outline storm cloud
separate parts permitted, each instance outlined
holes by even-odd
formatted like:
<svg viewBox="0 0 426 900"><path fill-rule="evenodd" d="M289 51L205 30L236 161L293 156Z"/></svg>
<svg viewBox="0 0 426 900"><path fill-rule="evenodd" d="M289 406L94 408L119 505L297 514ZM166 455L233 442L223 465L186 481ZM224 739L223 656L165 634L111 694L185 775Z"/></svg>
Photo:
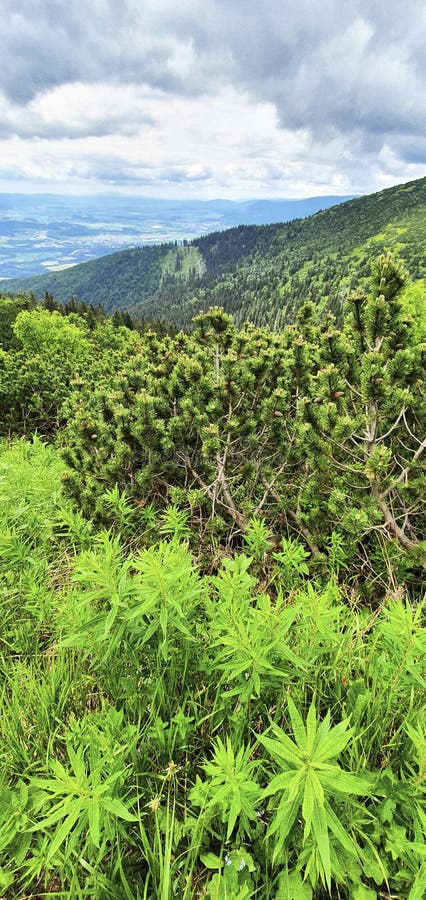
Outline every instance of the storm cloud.
<svg viewBox="0 0 426 900"><path fill-rule="evenodd" d="M168 185L204 185L210 197L227 190L235 195L317 193L323 190L342 193L370 190L424 174L426 105L425 77L426 7L420 0L381 0L298 0L265 0L256 4L243 0L183 0L178 5L167 0L93 0L89 3L73 0L2 0L2 16L0 88L0 178L54 178L58 184L62 177L109 185L148 183L164 194ZM49 162L43 175L40 158L41 144Z"/></svg>

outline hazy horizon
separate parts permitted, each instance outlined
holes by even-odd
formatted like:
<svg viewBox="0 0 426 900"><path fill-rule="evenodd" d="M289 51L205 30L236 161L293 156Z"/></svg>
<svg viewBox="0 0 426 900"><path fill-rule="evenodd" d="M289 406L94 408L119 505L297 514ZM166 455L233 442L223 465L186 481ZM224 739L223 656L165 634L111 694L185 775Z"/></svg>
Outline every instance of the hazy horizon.
<svg viewBox="0 0 426 900"><path fill-rule="evenodd" d="M295 200L255 198L247 201L215 200L172 200L113 194L76 195L0 193L0 279L22 278L63 269L130 247L189 240L211 232L246 224L257 225L303 217L340 202L346 198L328 196Z"/></svg>

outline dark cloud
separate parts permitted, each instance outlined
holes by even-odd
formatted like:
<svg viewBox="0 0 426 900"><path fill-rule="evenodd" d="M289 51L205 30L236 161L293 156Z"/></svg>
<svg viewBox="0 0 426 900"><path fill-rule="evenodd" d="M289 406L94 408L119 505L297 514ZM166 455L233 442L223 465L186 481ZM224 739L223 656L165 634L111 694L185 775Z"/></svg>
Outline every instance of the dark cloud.
<svg viewBox="0 0 426 900"><path fill-rule="evenodd" d="M183 28L180 14L174 14L171 4L146 2L139 3L135 0L94 0L88 3L45 0L3 0L1 45L2 61L0 83L7 97L14 102L25 104L39 92L51 89L65 82L109 80L138 83L142 81L158 87L183 89L184 79L168 67L168 63L179 50L180 32L184 42L188 42L190 21ZM200 15L193 4L194 19Z"/></svg>
<svg viewBox="0 0 426 900"><path fill-rule="evenodd" d="M394 148L398 155L409 163L426 166L426 136L412 139L404 135L396 135L394 143Z"/></svg>
<svg viewBox="0 0 426 900"><path fill-rule="evenodd" d="M425 73L424 53L426 10L420 0L346 0L298 0L264 0L255 5L244 0L203 0L184 0L179 4L166 0L93 0L89 3L50 0L2 0L2 62L0 81L9 99L24 103L36 93L67 81L88 81L105 80L144 81L160 88L196 92L218 82L237 83L277 102L283 119L295 117L297 108L312 110L314 100L325 116L330 116L344 86L353 101L365 95L367 86L374 95L386 93L384 76L403 75L421 87L420 80ZM194 65L190 78L179 70L179 56L189 44L194 48ZM299 88L295 95L289 90Z"/></svg>
<svg viewBox="0 0 426 900"><path fill-rule="evenodd" d="M162 0L2 0L0 91L12 113L2 117L1 134L62 138L113 134L130 135L154 121L141 109L134 119L128 112L101 105L99 116L62 117L60 122L36 112L36 99L66 84L144 86L176 96L212 95L230 85L256 100L273 103L282 129L306 129L316 142L348 141L360 156L377 154L386 146L409 161L418 158L418 150L410 150L410 139L418 148L426 120L425 62L426 28L426 5L419 0L304 0L261 0L257 4L241 0Z"/></svg>

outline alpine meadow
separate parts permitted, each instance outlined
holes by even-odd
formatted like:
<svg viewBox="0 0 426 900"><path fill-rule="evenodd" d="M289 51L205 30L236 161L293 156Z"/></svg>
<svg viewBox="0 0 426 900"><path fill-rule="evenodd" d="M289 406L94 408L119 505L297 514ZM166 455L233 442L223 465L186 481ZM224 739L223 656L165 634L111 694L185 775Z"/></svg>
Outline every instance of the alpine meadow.
<svg viewBox="0 0 426 900"><path fill-rule="evenodd" d="M426 894L426 645L424 588L426 563L426 181L423 177L287 223L241 226L189 240L127 250L29 280L1 282L0 313L0 897L6 900L173 900L422 900Z"/></svg>

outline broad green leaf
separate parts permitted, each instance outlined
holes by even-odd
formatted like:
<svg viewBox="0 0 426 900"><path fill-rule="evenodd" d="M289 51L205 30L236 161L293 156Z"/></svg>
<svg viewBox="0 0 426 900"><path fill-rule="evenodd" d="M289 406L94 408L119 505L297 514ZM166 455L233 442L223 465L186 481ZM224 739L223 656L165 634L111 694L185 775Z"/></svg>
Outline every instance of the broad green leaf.
<svg viewBox="0 0 426 900"><path fill-rule="evenodd" d="M358 857L358 849L355 843L348 833L343 827L340 821L329 804L327 802L325 805L328 826L336 838L346 851L354 857Z"/></svg>
<svg viewBox="0 0 426 900"><path fill-rule="evenodd" d="M329 709L324 718L316 726L316 733L314 736L313 744L310 753L316 756L317 752L328 735L330 730L330 724L331 714Z"/></svg>
<svg viewBox="0 0 426 900"><path fill-rule="evenodd" d="M221 786L214 789L214 793L209 802L207 807L211 807L219 804L223 802L228 796L232 795L233 789L231 784L227 783ZM214 788L214 781L211 786Z"/></svg>
<svg viewBox="0 0 426 900"><path fill-rule="evenodd" d="M292 801L282 800L279 805L273 818L268 828L268 835L277 834L274 856L276 856L281 849L296 819L301 801L298 797Z"/></svg>
<svg viewBox="0 0 426 900"><path fill-rule="evenodd" d="M353 889L351 893L351 900L377 900L377 894L375 890L368 888L362 884L358 884Z"/></svg>
<svg viewBox="0 0 426 900"><path fill-rule="evenodd" d="M63 801L61 800L46 817L38 822L28 830L35 832L41 830L46 830L59 821L64 819L68 812L70 806L76 802L72 796ZM80 804L78 815L84 809L84 801L78 801Z"/></svg>
<svg viewBox="0 0 426 900"><path fill-rule="evenodd" d="M336 765L332 772L324 771L317 767L316 771L323 785L332 793L336 793L360 795L368 795L371 791L371 781L366 778L359 777L350 773L345 772Z"/></svg>
<svg viewBox="0 0 426 900"><path fill-rule="evenodd" d="M8 871L2 866L0 866L0 888L5 890L11 886L15 880L15 876L13 872Z"/></svg>
<svg viewBox="0 0 426 900"><path fill-rule="evenodd" d="M223 867L224 863L217 855L211 852L199 855L204 866L209 869L219 869Z"/></svg>
<svg viewBox="0 0 426 900"><path fill-rule="evenodd" d="M228 815L227 841L229 840L236 823L236 821L241 811L241 803L240 798L238 793L234 793Z"/></svg>
<svg viewBox="0 0 426 900"><path fill-rule="evenodd" d="M273 777L268 785L262 793L262 799L272 795L281 790L288 790L294 778L294 770L290 770Z"/></svg>
<svg viewBox="0 0 426 900"><path fill-rule="evenodd" d="M305 727L302 718L297 709L291 697L288 697L287 703L290 715L292 727L296 743L301 751L304 753L307 751L307 739Z"/></svg>
<svg viewBox="0 0 426 900"><path fill-rule="evenodd" d="M280 740L279 741L260 735L259 740L266 748L274 759L277 757L287 763L298 767L303 763L303 759L297 746L285 733L273 726L274 733L279 733Z"/></svg>
<svg viewBox="0 0 426 900"><path fill-rule="evenodd" d="M46 863L47 863L54 858L58 850L67 838L68 837L81 814L81 808L78 804L69 814L65 819L62 824L56 831L54 836L49 846L46 858Z"/></svg>
<svg viewBox="0 0 426 900"><path fill-rule="evenodd" d="M282 640L279 643L277 648L280 654L282 654L287 661L300 670L307 671L307 664L305 663L292 651L287 642Z"/></svg>
<svg viewBox="0 0 426 900"><path fill-rule="evenodd" d="M303 881L301 875L298 871L293 870L288 872L284 872L280 875L278 891L274 900L312 900L312 889L308 883Z"/></svg>
<svg viewBox="0 0 426 900"><path fill-rule="evenodd" d="M315 793L313 785L311 772L308 772L305 783L303 800L302 813L305 823L303 839L304 844L311 831L313 809L315 800Z"/></svg>
<svg viewBox="0 0 426 900"><path fill-rule="evenodd" d="M288 793L288 799L291 800L298 795L301 800L303 793L303 785L307 775L308 770L306 766L302 766L297 770L292 772L292 778L289 784Z"/></svg>
<svg viewBox="0 0 426 900"><path fill-rule="evenodd" d="M68 781L70 777L67 770L57 758L53 758L50 765L52 771L58 780L63 780ZM46 785L49 783L46 779Z"/></svg>
<svg viewBox="0 0 426 900"><path fill-rule="evenodd" d="M313 768L310 771L312 786L315 797L316 800L321 807L324 805L324 791L323 786L320 779Z"/></svg>
<svg viewBox="0 0 426 900"><path fill-rule="evenodd" d="M324 873L325 881L330 892L331 890L331 870L330 849L328 833L326 813L324 807L315 800L312 815L312 826L313 832L317 845Z"/></svg>
<svg viewBox="0 0 426 900"><path fill-rule="evenodd" d="M422 900L426 894L426 863L423 863L420 868L415 878L408 897L408 900Z"/></svg>
<svg viewBox="0 0 426 900"><path fill-rule="evenodd" d="M72 746L68 744L67 750L69 759L74 773L79 782L80 786L87 783L87 779L86 770L84 759L82 753L79 754L75 752Z"/></svg>
<svg viewBox="0 0 426 900"><path fill-rule="evenodd" d="M126 806L117 798L112 798L104 797L103 804L106 810L116 816L128 822L137 821L138 817L129 812Z"/></svg>
<svg viewBox="0 0 426 900"><path fill-rule="evenodd" d="M316 710L313 700L309 708L306 723L306 751L310 758L314 748L314 743L317 731L317 727Z"/></svg>
<svg viewBox="0 0 426 900"><path fill-rule="evenodd" d="M100 805L98 799L92 799L88 806L88 813L89 831L92 842L97 847L99 847L100 839Z"/></svg>
<svg viewBox="0 0 426 900"><path fill-rule="evenodd" d="M159 621L155 618L147 627L141 639L141 644L143 645L149 642L154 634L155 634L159 627Z"/></svg>
<svg viewBox="0 0 426 900"><path fill-rule="evenodd" d="M334 726L329 732L321 741L315 753L315 761L320 762L324 762L328 759L335 759L344 750L353 734L353 729L348 729L349 719L346 719Z"/></svg>

